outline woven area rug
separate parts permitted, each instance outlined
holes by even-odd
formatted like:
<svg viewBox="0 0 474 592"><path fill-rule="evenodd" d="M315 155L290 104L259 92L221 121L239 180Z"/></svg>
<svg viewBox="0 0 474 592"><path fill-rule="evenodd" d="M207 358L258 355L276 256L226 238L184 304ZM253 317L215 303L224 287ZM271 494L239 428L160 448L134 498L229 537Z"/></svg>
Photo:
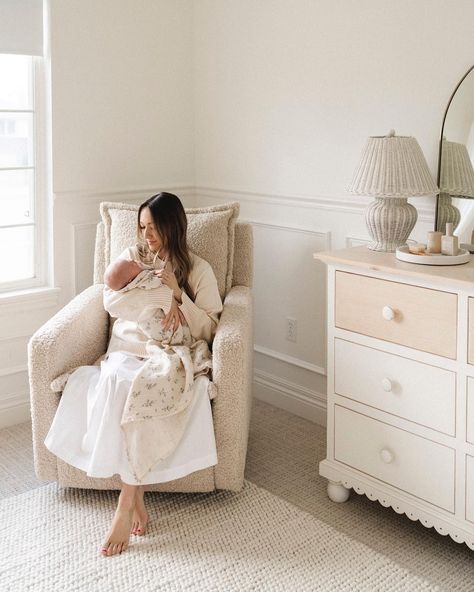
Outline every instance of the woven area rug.
<svg viewBox="0 0 474 592"><path fill-rule="evenodd" d="M113 514L117 497L117 492L64 489L52 484L0 501L2 532L0 543L0 591L85 591L175 591L218 592L249 591L378 591L415 592L439 590L437 586L432 586L386 558L256 485L247 482L240 493L221 492L206 494L147 494L146 500L151 520L149 531L145 537L133 537L128 552L109 558L100 556L98 550Z"/></svg>

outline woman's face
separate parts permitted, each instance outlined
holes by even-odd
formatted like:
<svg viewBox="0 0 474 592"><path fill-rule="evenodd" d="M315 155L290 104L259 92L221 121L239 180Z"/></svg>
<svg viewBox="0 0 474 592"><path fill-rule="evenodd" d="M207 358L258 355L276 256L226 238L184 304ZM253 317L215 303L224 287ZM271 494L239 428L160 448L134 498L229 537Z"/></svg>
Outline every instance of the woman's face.
<svg viewBox="0 0 474 592"><path fill-rule="evenodd" d="M152 216L149 208L146 207L141 210L140 216L140 227L143 239L147 242L149 249L154 252L158 252L163 248L163 243L158 233Z"/></svg>

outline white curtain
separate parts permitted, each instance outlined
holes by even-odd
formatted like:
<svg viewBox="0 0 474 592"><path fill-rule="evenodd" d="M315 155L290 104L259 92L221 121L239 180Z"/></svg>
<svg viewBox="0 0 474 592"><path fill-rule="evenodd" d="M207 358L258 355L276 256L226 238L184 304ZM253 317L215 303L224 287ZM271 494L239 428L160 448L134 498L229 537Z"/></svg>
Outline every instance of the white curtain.
<svg viewBox="0 0 474 592"><path fill-rule="evenodd" d="M0 53L5 53L31 55L43 55L43 0L0 0Z"/></svg>

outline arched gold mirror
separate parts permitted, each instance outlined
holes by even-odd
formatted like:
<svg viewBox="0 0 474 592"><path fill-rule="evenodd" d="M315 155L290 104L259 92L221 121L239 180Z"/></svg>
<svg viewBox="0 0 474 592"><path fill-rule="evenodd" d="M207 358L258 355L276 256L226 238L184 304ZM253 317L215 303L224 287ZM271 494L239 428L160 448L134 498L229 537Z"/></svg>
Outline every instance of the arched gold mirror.
<svg viewBox="0 0 474 592"><path fill-rule="evenodd" d="M456 87L448 103L443 120L441 132L438 168L438 184L440 191L436 204L435 227L444 233L447 222L453 222L455 232L463 246L471 245L474 252L474 239L472 235L474 230L474 74L474 65L467 72Z"/></svg>

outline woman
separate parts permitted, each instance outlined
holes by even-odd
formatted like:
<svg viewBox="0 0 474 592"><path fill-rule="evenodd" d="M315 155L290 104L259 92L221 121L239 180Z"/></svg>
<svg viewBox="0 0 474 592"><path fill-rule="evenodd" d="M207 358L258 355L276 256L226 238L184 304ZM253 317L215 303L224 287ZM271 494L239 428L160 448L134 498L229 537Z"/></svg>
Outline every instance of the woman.
<svg viewBox="0 0 474 592"><path fill-rule="evenodd" d="M143 478L138 479L130 464L121 423L122 415L132 384L150 357L147 347L148 338L133 315L115 321L106 357L99 366L84 366L77 369L69 378L45 443L49 450L70 464L86 472L89 476L106 478L118 473L122 482L118 505L109 531L100 550L105 557L121 553L128 547L130 534L145 535L148 517L144 502L144 486L176 479L190 473L217 464L217 459L211 411L207 388L209 380L204 376L197 376L192 387L192 401L185 411L185 431L176 448L169 456L152 467ZM140 260L144 266L155 269L155 274L168 289L144 290L150 306L163 309L162 322L164 332L185 327L194 340L203 340L211 344L222 307L215 276L209 264L188 250L186 238L187 222L185 211L178 197L169 193L160 193L146 200L138 210L138 243L121 254L119 259ZM104 287L104 305L112 316L118 316L112 291ZM106 285L116 269L115 261L106 270L104 278Z"/></svg>

